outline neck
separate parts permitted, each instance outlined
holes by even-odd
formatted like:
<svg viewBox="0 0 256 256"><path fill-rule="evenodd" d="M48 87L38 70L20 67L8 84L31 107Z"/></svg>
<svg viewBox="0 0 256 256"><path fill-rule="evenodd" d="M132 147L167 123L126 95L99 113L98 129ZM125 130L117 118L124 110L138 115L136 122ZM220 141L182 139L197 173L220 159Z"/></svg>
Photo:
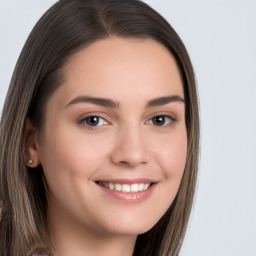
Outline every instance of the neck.
<svg viewBox="0 0 256 256"><path fill-rule="evenodd" d="M86 235L87 236L74 236L69 232L70 237L64 236L56 236L53 238L55 243L56 249L54 256L107 256L111 255L112 256L132 256L135 240L131 238L127 237L98 237L100 236L95 237Z"/></svg>

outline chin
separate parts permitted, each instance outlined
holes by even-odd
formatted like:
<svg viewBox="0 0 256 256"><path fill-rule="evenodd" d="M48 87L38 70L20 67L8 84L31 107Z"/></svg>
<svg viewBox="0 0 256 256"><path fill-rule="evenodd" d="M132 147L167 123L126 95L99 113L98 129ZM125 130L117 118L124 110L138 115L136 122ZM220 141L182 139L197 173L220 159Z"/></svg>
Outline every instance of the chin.
<svg viewBox="0 0 256 256"><path fill-rule="evenodd" d="M106 220L98 226L100 230L105 230L105 232L114 235L121 235L136 236L145 233L151 229L159 220L162 216L163 215L153 216L147 212L148 217L147 215L133 216L129 215L129 216L120 215L118 219L118 217L110 220Z"/></svg>

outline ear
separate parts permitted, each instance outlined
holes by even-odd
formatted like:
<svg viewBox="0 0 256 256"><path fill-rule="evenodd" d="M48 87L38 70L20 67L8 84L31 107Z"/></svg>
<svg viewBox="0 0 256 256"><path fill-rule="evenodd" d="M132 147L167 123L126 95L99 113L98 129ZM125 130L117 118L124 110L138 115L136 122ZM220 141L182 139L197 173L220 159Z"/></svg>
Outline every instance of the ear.
<svg viewBox="0 0 256 256"><path fill-rule="evenodd" d="M29 119L27 119L25 124L24 135L24 162L28 167L33 168L37 167L40 164L38 152L39 146L39 142L38 129L37 129L34 127Z"/></svg>

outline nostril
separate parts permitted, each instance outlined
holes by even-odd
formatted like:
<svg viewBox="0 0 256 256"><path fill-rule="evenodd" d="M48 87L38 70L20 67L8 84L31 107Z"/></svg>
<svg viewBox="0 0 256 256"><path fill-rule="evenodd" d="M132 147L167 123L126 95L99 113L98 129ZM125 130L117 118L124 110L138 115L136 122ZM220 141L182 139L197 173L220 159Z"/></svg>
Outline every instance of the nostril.
<svg viewBox="0 0 256 256"><path fill-rule="evenodd" d="M139 131L134 130L138 128L129 127L129 129L127 128L125 133L123 132L118 137L117 135L116 140L113 145L113 149L111 153L112 162L119 165L130 167L134 167L143 163L147 163L149 161L150 151L150 150L146 145L145 141L143 137L143 134L140 134Z"/></svg>
<svg viewBox="0 0 256 256"><path fill-rule="evenodd" d="M113 163L117 164L118 165L128 167L135 167L142 164L146 164L149 161L147 153L143 152L131 152L133 151L128 152L118 151L117 149L117 151L113 153L112 158Z"/></svg>
<svg viewBox="0 0 256 256"><path fill-rule="evenodd" d="M121 161L117 163L119 165L124 167L131 168L135 167L141 164L145 164L147 162L136 161L132 161L133 160L129 161Z"/></svg>

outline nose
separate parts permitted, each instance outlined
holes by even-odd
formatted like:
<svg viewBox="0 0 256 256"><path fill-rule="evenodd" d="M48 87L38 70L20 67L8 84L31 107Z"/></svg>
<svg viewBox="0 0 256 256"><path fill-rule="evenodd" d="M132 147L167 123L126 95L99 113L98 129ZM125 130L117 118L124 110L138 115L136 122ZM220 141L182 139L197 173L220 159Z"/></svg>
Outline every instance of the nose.
<svg viewBox="0 0 256 256"><path fill-rule="evenodd" d="M146 139L143 135L143 131L140 130L139 127L135 127L129 126L129 127L118 132L116 139L115 144L113 148L111 158L113 163L119 165L125 166L131 168L135 167L142 164L146 164L149 160L150 155L149 153L149 149L146 144Z"/></svg>

